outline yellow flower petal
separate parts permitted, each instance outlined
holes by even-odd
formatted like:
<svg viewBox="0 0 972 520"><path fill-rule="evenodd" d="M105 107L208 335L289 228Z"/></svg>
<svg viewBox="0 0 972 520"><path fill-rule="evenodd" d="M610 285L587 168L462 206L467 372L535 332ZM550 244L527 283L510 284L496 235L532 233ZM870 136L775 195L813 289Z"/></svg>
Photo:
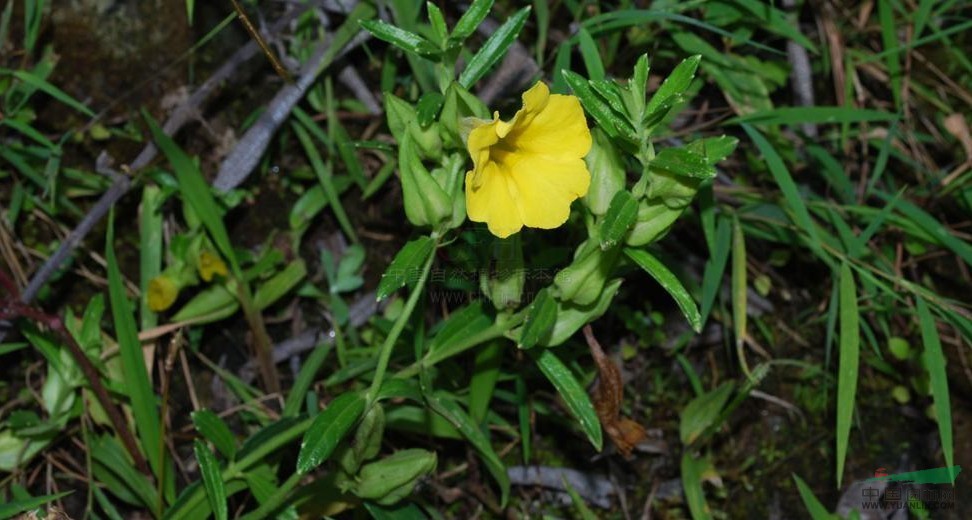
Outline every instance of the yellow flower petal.
<svg viewBox="0 0 972 520"><path fill-rule="evenodd" d="M495 163L488 163L481 176L482 180L478 188L473 189L475 172L467 172L466 179L466 206L467 214L471 220L478 222L486 222L491 233L501 238L505 238L519 231L523 225L514 194L515 187L507 174L498 170Z"/></svg>
<svg viewBox="0 0 972 520"><path fill-rule="evenodd" d="M582 158L590 151L592 140L583 111L576 97L550 94L546 85L539 82L522 95L523 106L509 122L502 121L496 112L492 121L480 120L472 122L474 126L468 135L467 148L473 161L473 169L466 174L466 199L467 213L471 221L485 222L492 233L502 238L517 232L524 226L548 229L560 226L568 219L572 201L586 194L590 183L590 174Z"/></svg>
<svg viewBox="0 0 972 520"><path fill-rule="evenodd" d="M198 269L200 276L203 280L208 282L212 280L215 275L225 276L229 273L227 267L220 257L208 251L204 251L200 253L198 260Z"/></svg>
<svg viewBox="0 0 972 520"><path fill-rule="evenodd" d="M528 114L529 123L519 125L507 135L507 139L515 140L518 149L523 152L574 158L583 158L590 151L592 140L581 105L576 97L556 94L549 95L544 83L537 83L543 86L542 92L531 94L535 106L543 106L539 112L533 113L527 110L528 93L523 95L525 106L523 110ZM541 94L548 94L548 98L542 103L538 102Z"/></svg>
<svg viewBox="0 0 972 520"><path fill-rule="evenodd" d="M563 161L550 161L538 156L527 156L517 164L516 168L511 174L520 197L519 212L525 226L551 230L562 225L568 220L571 203L576 199L587 193L590 182L590 175L584 161L580 158Z"/></svg>
<svg viewBox="0 0 972 520"><path fill-rule="evenodd" d="M154 312L160 312L169 308L175 301L179 293L179 289L171 278L165 275L161 275L154 278L149 282L147 298L148 307Z"/></svg>

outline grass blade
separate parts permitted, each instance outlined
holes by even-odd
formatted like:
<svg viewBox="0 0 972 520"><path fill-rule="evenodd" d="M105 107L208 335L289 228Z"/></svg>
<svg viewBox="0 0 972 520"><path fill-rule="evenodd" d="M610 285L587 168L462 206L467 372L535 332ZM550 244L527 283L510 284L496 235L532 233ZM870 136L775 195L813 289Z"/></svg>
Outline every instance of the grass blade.
<svg viewBox="0 0 972 520"><path fill-rule="evenodd" d="M776 150L760 132L748 124L742 124L743 128L763 155L771 174L781 190L787 204L794 213L793 220L807 235L810 239L805 241L807 246L823 261L829 265L832 263L830 257L823 252L819 245L820 241L815 224L812 219L800 193L782 158Z"/></svg>
<svg viewBox="0 0 972 520"><path fill-rule="evenodd" d="M331 168L325 164L306 130L300 124L293 124L292 127L301 144L315 174L323 189L329 203L344 233L355 243L359 241L349 218L342 205L333 181L333 174Z"/></svg>
<svg viewBox="0 0 972 520"><path fill-rule="evenodd" d="M831 520L837 517L830 513L817 498L807 484L796 474L791 474L797 486L800 495L805 507L813 520Z"/></svg>
<svg viewBox="0 0 972 520"><path fill-rule="evenodd" d="M858 378L860 333L856 286L850 266L847 262L841 264L839 284L839 317L840 341L836 428L837 464L837 485L841 486L853 414Z"/></svg>
<svg viewBox="0 0 972 520"><path fill-rule="evenodd" d="M164 450L161 441L160 420L156 403L156 397L146 367L141 345L138 339L134 313L126 294L114 249L114 223L112 218L109 223L105 257L107 266L110 304L117 338L122 367L124 390L129 398L139 439L145 454L156 477L161 478L163 465L162 461Z"/></svg>
<svg viewBox="0 0 972 520"><path fill-rule="evenodd" d="M95 117L95 114L83 104L73 98L52 84L30 72L25 70L18 70L13 72L13 76L27 84L44 92L60 102L89 117Z"/></svg>
<svg viewBox="0 0 972 520"><path fill-rule="evenodd" d="M935 413L938 424L943 453L947 467L952 471L954 458L950 401L946 369L946 364L935 320L924 300L916 297L918 315L924 348L922 356L925 366L928 371Z"/></svg>

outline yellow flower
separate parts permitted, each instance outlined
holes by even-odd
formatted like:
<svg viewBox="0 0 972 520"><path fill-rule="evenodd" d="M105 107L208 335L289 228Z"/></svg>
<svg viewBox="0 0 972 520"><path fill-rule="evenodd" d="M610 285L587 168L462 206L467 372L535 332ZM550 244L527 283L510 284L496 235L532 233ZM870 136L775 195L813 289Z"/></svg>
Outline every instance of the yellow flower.
<svg viewBox="0 0 972 520"><path fill-rule="evenodd" d="M149 282L147 298L147 302L150 309L154 312L160 312L169 308L175 301L180 290L172 279L165 275L161 275L154 278Z"/></svg>
<svg viewBox="0 0 972 520"><path fill-rule="evenodd" d="M203 280L208 282L212 280L213 276L217 274L225 277L229 273L226 264L216 255L208 251L204 251L200 253L198 260L198 269L200 276Z"/></svg>
<svg viewBox="0 0 972 520"><path fill-rule="evenodd" d="M467 147L475 167L465 175L466 210L470 220L487 223L489 231L501 238L514 234L524 226L545 229L555 228L565 223L569 215L571 202L587 193L590 182L590 174L583 159L591 148L592 140L580 102L574 96L551 94L545 83L539 82L522 95L523 106L509 122L501 121L497 111L492 121L478 120L468 135Z"/></svg>

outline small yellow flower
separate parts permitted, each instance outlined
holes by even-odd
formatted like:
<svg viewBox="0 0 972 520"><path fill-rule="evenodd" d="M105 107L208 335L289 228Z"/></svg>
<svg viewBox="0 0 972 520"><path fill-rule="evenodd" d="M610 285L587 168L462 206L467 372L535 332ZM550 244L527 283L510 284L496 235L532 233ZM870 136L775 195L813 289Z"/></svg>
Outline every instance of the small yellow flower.
<svg viewBox="0 0 972 520"><path fill-rule="evenodd" d="M519 231L523 226L546 229L556 228L565 223L569 215L571 202L587 193L590 182L590 174L583 159L591 148L592 140L582 108L576 96L552 94L543 82L539 82L522 95L523 106L509 122L501 121L497 111L492 121L478 120L468 135L467 147L475 168L466 174L465 185L467 215L473 221L486 223L490 232L502 239Z"/></svg>
<svg viewBox="0 0 972 520"><path fill-rule="evenodd" d="M200 253L198 260L198 269L200 276L203 280L208 282L212 280L215 275L225 276L229 273L226 264L216 255L208 251L204 251Z"/></svg>
<svg viewBox="0 0 972 520"><path fill-rule="evenodd" d="M161 275L154 278L149 282L147 298L147 302L150 309L154 312L160 312L169 308L175 301L179 293L179 289L173 280L169 277L165 275Z"/></svg>

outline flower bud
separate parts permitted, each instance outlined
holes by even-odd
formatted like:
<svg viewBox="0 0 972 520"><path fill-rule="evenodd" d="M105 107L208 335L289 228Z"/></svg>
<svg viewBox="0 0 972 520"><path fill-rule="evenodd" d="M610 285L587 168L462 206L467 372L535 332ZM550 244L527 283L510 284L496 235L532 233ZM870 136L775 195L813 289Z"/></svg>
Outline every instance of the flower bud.
<svg viewBox="0 0 972 520"><path fill-rule="evenodd" d="M420 226L436 226L453 215L453 202L449 196L440 186L425 167L419 157L410 134L405 134L400 144L399 155L399 165L406 216L413 225Z"/></svg>
<svg viewBox="0 0 972 520"><path fill-rule="evenodd" d="M639 247L655 241L664 236L678 217L683 213L685 208L672 209L659 200L646 201L644 200L640 202L636 221L627 235L626 244L633 247Z"/></svg>
<svg viewBox="0 0 972 520"><path fill-rule="evenodd" d="M228 276L228 270L226 265L218 255L208 250L204 250L198 255L197 264L199 275L204 281L208 282L212 280L215 275Z"/></svg>
<svg viewBox="0 0 972 520"><path fill-rule="evenodd" d="M179 292L179 288L173 279L165 275L158 275L149 282L148 288L147 301L149 309L155 312L161 312L167 309L174 303L178 296Z"/></svg>
<svg viewBox="0 0 972 520"><path fill-rule="evenodd" d="M696 193L703 179L677 175L664 170L652 170L650 176L650 182L647 194L649 200L659 200L667 207L673 209L682 209L689 205Z"/></svg>
<svg viewBox="0 0 972 520"><path fill-rule="evenodd" d="M433 178L447 195L452 199L451 219L448 224L449 229L458 228L466 220L466 202L463 190L463 184L464 174L463 170L464 162L462 156L456 152L444 158L442 167L436 168L431 172Z"/></svg>
<svg viewBox="0 0 972 520"><path fill-rule="evenodd" d="M587 195L582 199L593 214L599 216L605 214L615 194L625 187L625 168L622 158L605 133L596 128L592 133L593 139L592 147L585 160L591 175L591 182Z"/></svg>
<svg viewBox="0 0 972 520"><path fill-rule="evenodd" d="M339 458L340 465L348 475L355 475L363 462L376 456L380 448L385 425L385 416L381 404L375 404L363 417L356 430L354 438L350 445L344 447L343 452Z"/></svg>
<svg viewBox="0 0 972 520"><path fill-rule="evenodd" d="M474 95L454 81L446 90L444 103L440 115L440 129L442 138L452 147L464 147L465 137L460 123L464 118L473 117L485 119L489 118L488 108Z"/></svg>
<svg viewBox="0 0 972 520"><path fill-rule="evenodd" d="M480 278L481 291L489 298L498 310L514 309L519 306L526 279L522 250L522 245L519 233L504 239L497 239L494 243L493 250L495 262L495 266L492 273L483 272Z"/></svg>
<svg viewBox="0 0 972 520"><path fill-rule="evenodd" d="M438 462L435 452L419 449L405 449L397 452L380 460L363 466L357 476L356 482L352 490L355 495L361 498L373 501L381 505L392 505L411 493L419 479L434 471Z"/></svg>
<svg viewBox="0 0 972 520"><path fill-rule="evenodd" d="M554 282L560 292L560 301L571 301L580 305L588 305L597 299L617 260L621 248L613 247L603 251L599 246L598 241L589 238L578 247L571 265L557 273Z"/></svg>
<svg viewBox="0 0 972 520"><path fill-rule="evenodd" d="M423 129L418 123L418 118L416 110L412 105L390 93L385 93L385 106L388 124L393 136L400 145L404 143L406 135L410 135L422 159L438 160L441 156L442 150L442 143L439 133L439 125L434 123Z"/></svg>

